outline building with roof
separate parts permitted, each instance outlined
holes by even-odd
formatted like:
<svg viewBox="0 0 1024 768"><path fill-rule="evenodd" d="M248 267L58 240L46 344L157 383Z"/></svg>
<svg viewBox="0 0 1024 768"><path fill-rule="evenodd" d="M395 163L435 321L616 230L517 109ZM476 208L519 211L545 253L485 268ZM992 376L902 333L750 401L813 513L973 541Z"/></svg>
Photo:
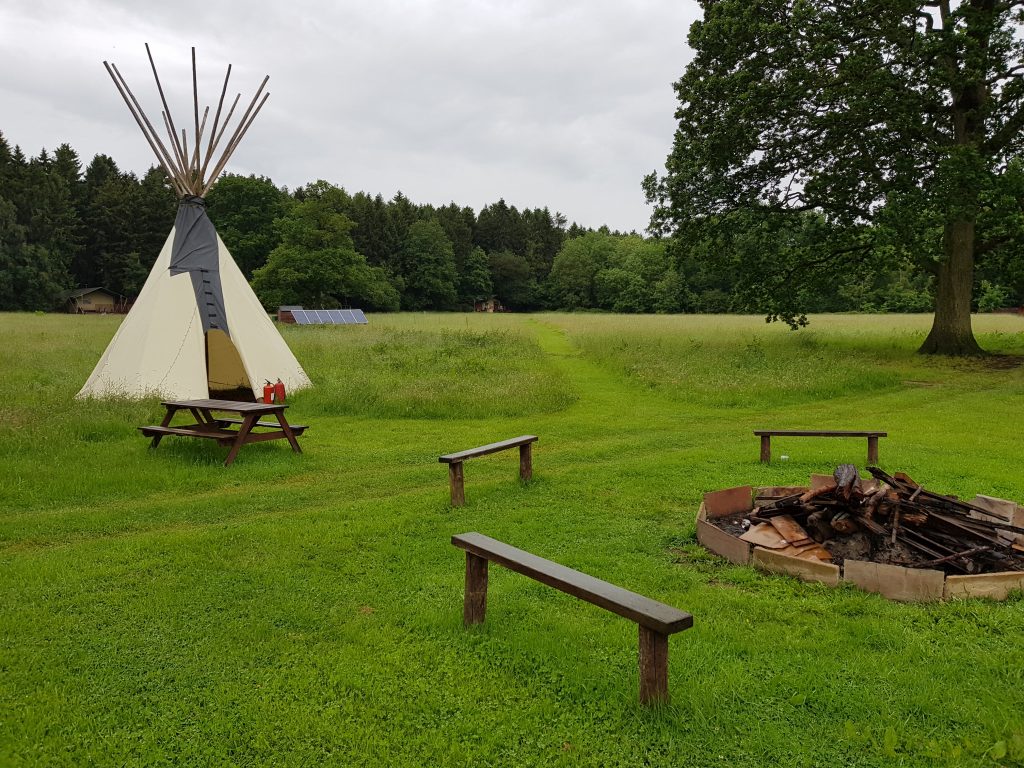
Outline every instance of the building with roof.
<svg viewBox="0 0 1024 768"><path fill-rule="evenodd" d="M125 297L101 287L89 287L76 289L62 292L60 296L63 311L73 314L95 313L104 314L125 314L130 308L130 304Z"/></svg>

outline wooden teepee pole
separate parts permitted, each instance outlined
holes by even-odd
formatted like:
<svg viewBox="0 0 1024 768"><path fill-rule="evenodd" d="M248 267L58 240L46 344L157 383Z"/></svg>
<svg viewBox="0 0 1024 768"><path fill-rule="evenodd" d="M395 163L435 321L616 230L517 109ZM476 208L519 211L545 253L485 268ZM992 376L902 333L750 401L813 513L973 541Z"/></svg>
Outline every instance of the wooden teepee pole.
<svg viewBox="0 0 1024 768"><path fill-rule="evenodd" d="M209 141L206 151L206 156L200 172L200 178L204 179L208 165L215 147L215 139L217 139L217 129L231 72L231 65L229 64L227 68L226 74L213 124L211 129ZM235 105L240 97L240 93L235 101ZM232 107L232 113L234 108Z"/></svg>
<svg viewBox="0 0 1024 768"><path fill-rule="evenodd" d="M172 143L177 151L181 168L184 169L188 167L188 161L177 139L176 130L162 87L148 43L145 46L159 94L161 99L169 126Z"/></svg>
<svg viewBox="0 0 1024 768"><path fill-rule="evenodd" d="M206 184L203 194L208 192L224 167L251 121L249 118L269 79L269 75L265 77L246 111L243 115L220 160L215 167ZM259 105L258 112L262 107L269 95L268 93Z"/></svg>
<svg viewBox="0 0 1024 768"><path fill-rule="evenodd" d="M114 65L104 61L104 65L114 84L143 133L172 184L179 194L186 194L177 173L170 155L147 117Z"/></svg>
<svg viewBox="0 0 1024 768"><path fill-rule="evenodd" d="M244 113L228 138L218 160L214 159L241 98L241 94L237 94L225 118L221 119L232 67L228 65L213 122L210 128L204 154L203 147L211 107L206 106L200 118L196 48L192 48L193 121L194 131L191 148L186 128L178 130L174 123L149 45L145 44L146 51L163 108L161 113L168 142L162 139L116 66L107 62L103 62L118 91L178 194L202 196L208 193L269 97L269 92L264 92L270 76L264 78ZM207 171L213 164L209 177Z"/></svg>
<svg viewBox="0 0 1024 768"><path fill-rule="evenodd" d="M194 46L191 49L193 87L195 125L195 143L193 155L190 165L190 170L192 175L197 174L199 167L200 137L198 87L197 81L196 50ZM202 180L198 178L198 186L202 187Z"/></svg>

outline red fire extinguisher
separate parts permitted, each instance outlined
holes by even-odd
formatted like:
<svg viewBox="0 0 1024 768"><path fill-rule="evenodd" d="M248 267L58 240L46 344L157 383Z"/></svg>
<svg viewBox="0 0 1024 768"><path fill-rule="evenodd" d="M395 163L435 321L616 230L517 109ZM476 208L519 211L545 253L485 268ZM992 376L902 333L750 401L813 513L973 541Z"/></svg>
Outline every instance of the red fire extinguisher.
<svg viewBox="0 0 1024 768"><path fill-rule="evenodd" d="M274 399L276 403L280 404L285 402L285 387L280 378L279 378L273 387Z"/></svg>
<svg viewBox="0 0 1024 768"><path fill-rule="evenodd" d="M263 403L270 404L274 402L275 389L275 385L268 380L265 380L265 384L263 388Z"/></svg>

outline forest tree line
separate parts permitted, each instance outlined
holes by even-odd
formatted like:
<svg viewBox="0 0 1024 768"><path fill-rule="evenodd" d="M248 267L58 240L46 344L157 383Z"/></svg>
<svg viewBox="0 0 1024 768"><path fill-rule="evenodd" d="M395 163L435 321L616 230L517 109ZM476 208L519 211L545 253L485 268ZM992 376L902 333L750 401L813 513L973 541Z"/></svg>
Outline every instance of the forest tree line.
<svg viewBox="0 0 1024 768"><path fill-rule="evenodd" d="M443 206L415 203L400 192L390 199L317 181L290 191L263 177L225 175L207 197L209 217L268 310L285 303L324 308L354 306L376 311L469 309L476 300L494 297L511 310L598 310L631 313L717 313L753 309L736 293L738 271L752 252L767 260L815 241L824 222L811 214L788 230L761 237L756 225L727 241L681 242L583 227L546 208L517 208L501 199L477 211L453 202ZM160 168L152 168L142 177L121 170L110 156L96 155L86 166L67 143L29 158L0 135L0 310L51 310L58 306L62 290L100 286L131 299L137 295L166 239L176 212L177 200ZM909 260L892 259L802 290L807 311L930 311L933 306L933 278ZM1024 304L1024 272L1018 259L1008 259L978 270L978 309Z"/></svg>

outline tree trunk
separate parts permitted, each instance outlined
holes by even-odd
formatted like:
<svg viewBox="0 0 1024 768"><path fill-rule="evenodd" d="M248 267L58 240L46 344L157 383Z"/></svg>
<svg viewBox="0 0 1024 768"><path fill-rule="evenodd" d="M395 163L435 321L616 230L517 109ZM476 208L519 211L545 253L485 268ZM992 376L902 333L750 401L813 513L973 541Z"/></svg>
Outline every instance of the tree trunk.
<svg viewBox="0 0 1024 768"><path fill-rule="evenodd" d="M931 330L918 353L964 356L980 355L985 354L974 337L971 324L971 303L973 288L974 248L975 224L973 219L960 219L946 224L944 235L944 249L947 257L939 264L935 311Z"/></svg>

